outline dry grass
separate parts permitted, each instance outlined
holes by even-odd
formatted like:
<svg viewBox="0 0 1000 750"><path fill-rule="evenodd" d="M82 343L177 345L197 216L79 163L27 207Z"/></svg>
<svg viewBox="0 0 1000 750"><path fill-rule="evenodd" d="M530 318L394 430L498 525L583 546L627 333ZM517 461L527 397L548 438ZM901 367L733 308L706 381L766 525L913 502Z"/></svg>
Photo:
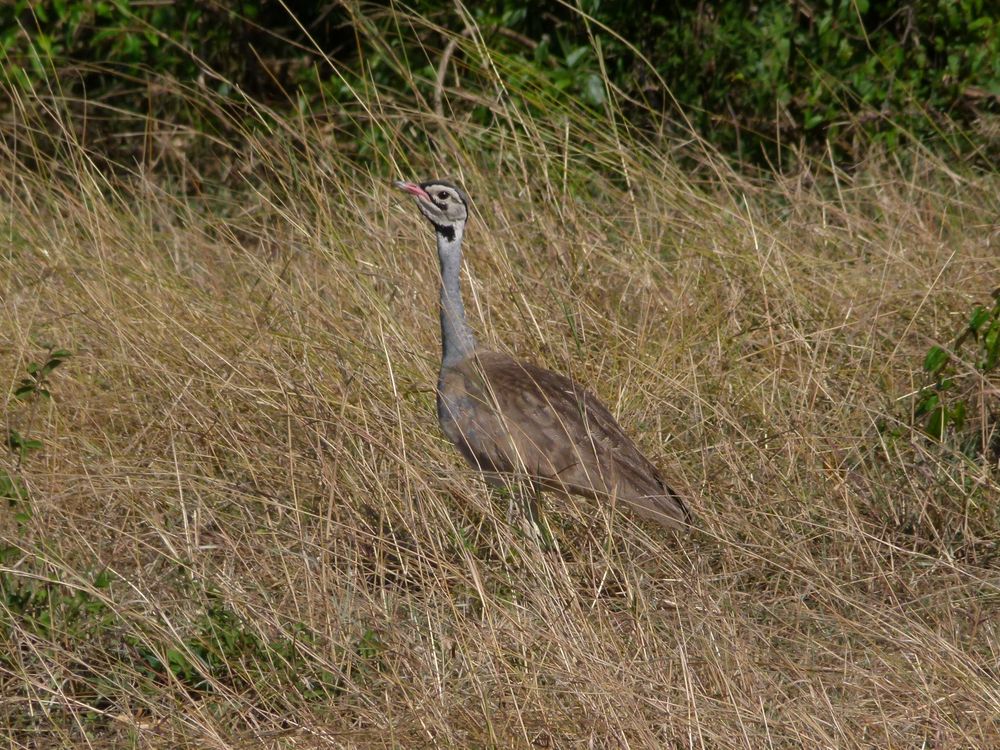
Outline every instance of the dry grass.
<svg viewBox="0 0 1000 750"><path fill-rule="evenodd" d="M876 160L849 173L754 182L703 157L697 174L674 168L673 150L573 112L531 117L508 101L492 131L456 120L453 142L441 136L435 119L374 95L362 101L383 129L369 166L341 155L331 130L296 120L264 137L248 132L227 161L232 186L183 197L183 150L164 168L107 181L69 131L19 106L7 124L0 183L4 212L0 258L0 367L5 425L45 444L21 462L7 453L0 468L24 480L31 500L0 511L0 715L8 747L873 747L982 748L1000 746L1000 498L995 465L965 459L906 430L896 437L876 426L904 424L927 346L952 337L973 302L986 300L999 275L997 174L963 178L927 158L906 169ZM437 432L432 401L438 355L436 263L429 231L409 204L370 172L412 177L459 171L477 207L467 238L467 299L483 340L587 381L691 498L698 528L680 544L618 511L549 498L560 552L546 555L504 522L505 511ZM13 391L47 341L74 353L51 377L52 400L14 400ZM59 143L57 154L42 152L42 130ZM426 155L425 137L440 140L437 160Z"/></svg>

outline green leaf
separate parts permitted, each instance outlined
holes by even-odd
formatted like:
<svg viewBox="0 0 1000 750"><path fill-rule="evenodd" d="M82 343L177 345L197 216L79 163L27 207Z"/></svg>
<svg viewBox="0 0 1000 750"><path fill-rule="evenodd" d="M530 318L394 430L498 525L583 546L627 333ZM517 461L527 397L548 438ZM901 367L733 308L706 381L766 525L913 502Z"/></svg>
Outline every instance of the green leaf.
<svg viewBox="0 0 1000 750"><path fill-rule="evenodd" d="M981 368L984 373L988 373L995 369L1000 358L1000 320L994 320L989 329L984 339L984 345L985 357Z"/></svg>
<svg viewBox="0 0 1000 750"><path fill-rule="evenodd" d="M586 46L582 46L568 53L565 59L565 65L570 68L575 67L580 60L590 51L590 48Z"/></svg>
<svg viewBox="0 0 1000 750"><path fill-rule="evenodd" d="M586 102L596 107L603 106L605 99L605 88L602 79L597 74L590 74L586 79L583 90L583 97Z"/></svg>
<svg viewBox="0 0 1000 750"><path fill-rule="evenodd" d="M924 370L929 373L935 375L939 373L949 361L950 356L942 347L934 345L928 352L925 358L923 365Z"/></svg>
<svg viewBox="0 0 1000 750"><path fill-rule="evenodd" d="M92 35L91 43L96 45L109 39L117 39L121 31L120 27L106 27L100 28Z"/></svg>
<svg viewBox="0 0 1000 750"><path fill-rule="evenodd" d="M915 416L919 417L928 413L939 405L940 401L939 395L931 389L925 389L915 407Z"/></svg>
<svg viewBox="0 0 1000 750"><path fill-rule="evenodd" d="M926 432L933 438L937 440L942 440L945 426L945 411L944 407L939 405L930 415L926 422Z"/></svg>
<svg viewBox="0 0 1000 750"><path fill-rule="evenodd" d="M36 388L35 383L30 383L26 384L23 384L14 390L14 397L23 400L35 392Z"/></svg>
<svg viewBox="0 0 1000 750"><path fill-rule="evenodd" d="M20 501L27 500L27 492L22 482L3 471L0 471L0 498L7 499L10 505L14 506Z"/></svg>
<svg viewBox="0 0 1000 750"><path fill-rule="evenodd" d="M38 34L35 41L40 49L44 52L46 56L51 56L52 52L52 39L46 34Z"/></svg>
<svg viewBox="0 0 1000 750"><path fill-rule="evenodd" d="M7 443L9 448L13 451L18 450L21 446L23 440L20 434L15 430L10 430L8 433Z"/></svg>
<svg viewBox="0 0 1000 750"><path fill-rule="evenodd" d="M185 673L189 666L189 662L184 653L177 649L168 649L166 655L170 668L174 675L179 677Z"/></svg>
<svg viewBox="0 0 1000 750"><path fill-rule="evenodd" d="M977 334L984 324L989 321L991 314L987 308L977 305L974 309L970 318L968 327L973 334Z"/></svg>
<svg viewBox="0 0 1000 750"><path fill-rule="evenodd" d="M72 356L71 352L65 349L57 349L50 354L50 358L66 359Z"/></svg>
<svg viewBox="0 0 1000 750"><path fill-rule="evenodd" d="M825 118L822 113L815 113L807 116L803 124L803 128L806 130L811 130L823 122Z"/></svg>
<svg viewBox="0 0 1000 750"><path fill-rule="evenodd" d="M961 430L964 425L966 414L966 403L963 401L959 401L949 410L948 419L955 428L957 430Z"/></svg>

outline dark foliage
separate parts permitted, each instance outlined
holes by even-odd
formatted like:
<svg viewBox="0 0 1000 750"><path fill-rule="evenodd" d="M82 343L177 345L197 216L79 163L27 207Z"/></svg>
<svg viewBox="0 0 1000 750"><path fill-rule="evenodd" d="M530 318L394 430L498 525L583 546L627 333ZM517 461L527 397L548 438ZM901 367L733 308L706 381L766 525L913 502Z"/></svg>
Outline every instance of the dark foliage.
<svg viewBox="0 0 1000 750"><path fill-rule="evenodd" d="M982 120L1000 110L1000 22L983 0L925 0L891 5L858 0L667 3L581 1L577 10L555 1L496 0L474 6L473 17L490 46L524 64L556 93L597 109L606 105L605 78L624 95L626 115L650 130L687 119L708 139L743 161L773 160L804 150L825 152L828 142L841 160L856 157L874 138L892 149L901 138L913 138L947 152L990 161L991 137ZM204 87L227 96L238 90L265 101L324 103L351 96L323 60L325 55L350 75L393 82L395 63L371 45L373 28L394 39L399 58L430 71L446 42L430 27L401 23L396 4L376 3L362 6L253 0L229 4L200 0L148 3L131 0L52 0L40 3L18 0L0 7L0 64L10 83L35 92L57 80L62 93L113 102L118 107L205 127L181 101L158 100L151 82L165 79ZM449 2L418 0L412 10L442 27L461 33L467 23Z"/></svg>

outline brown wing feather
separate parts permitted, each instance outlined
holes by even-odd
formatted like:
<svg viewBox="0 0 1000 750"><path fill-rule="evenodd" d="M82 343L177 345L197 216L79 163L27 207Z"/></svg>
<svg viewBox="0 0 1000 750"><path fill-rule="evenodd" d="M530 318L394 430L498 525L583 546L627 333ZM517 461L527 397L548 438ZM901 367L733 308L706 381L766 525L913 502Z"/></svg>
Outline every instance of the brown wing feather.
<svg viewBox="0 0 1000 750"><path fill-rule="evenodd" d="M686 522L689 512L678 495L666 484L655 467L646 459L603 404L579 384L552 371L493 352L479 352L458 365L442 370L439 386L439 416L445 432L473 465L487 472L524 473L547 488L598 498L616 497L632 505L641 515L672 527Z"/></svg>

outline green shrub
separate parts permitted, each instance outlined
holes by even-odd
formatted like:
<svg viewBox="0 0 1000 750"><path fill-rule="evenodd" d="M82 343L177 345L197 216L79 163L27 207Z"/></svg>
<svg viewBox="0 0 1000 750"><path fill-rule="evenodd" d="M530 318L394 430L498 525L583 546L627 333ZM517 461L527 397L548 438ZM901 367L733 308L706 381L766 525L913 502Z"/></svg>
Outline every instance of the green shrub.
<svg viewBox="0 0 1000 750"><path fill-rule="evenodd" d="M501 75L545 86L546 95L598 109L607 105L608 84L619 92L626 117L653 130L687 118L708 139L739 159L758 161L788 158L804 149L845 159L857 158L873 139L893 149L901 138L933 143L942 152L975 154L988 161L989 128L981 122L1000 110L1000 23L983 0L928 0L897 5L858 0L825 0L811 4L766 0L751 6L732 0L711 4L655 4L582 0L576 9L555 1L493 0L469 11L490 51L509 60ZM352 99L354 89L375 83L412 96L412 72L423 95L432 98L436 69L449 39L438 28L457 36L469 22L448 2L418 0L414 9L422 21L407 20L397 4L334 5L247 0L237 3L52 0L40 3L19 0L0 7L0 66L9 82L35 91L57 74L62 91L95 99L114 94L121 107L200 125L198 115L176 101L152 95L147 83L158 77L193 82L225 96L238 90L265 101L329 108L330 100ZM488 120L489 108L471 106L477 116ZM475 63L466 73L489 68Z"/></svg>
<svg viewBox="0 0 1000 750"><path fill-rule="evenodd" d="M31 518L27 485L18 473L29 454L44 448L43 440L32 436L38 402L51 399L50 378L55 369L71 356L70 351L45 343L46 352L41 362L33 361L25 367L25 374L15 386L12 395L14 400L24 402L27 406L23 415L18 415L12 410L8 415L5 444L14 463L13 471L0 467L0 500L6 500L9 507L15 510L15 520L21 525ZM17 416L23 416L25 434L14 427L13 422Z"/></svg>
<svg viewBox="0 0 1000 750"><path fill-rule="evenodd" d="M997 113L1000 90L1000 25L982 0L936 1L898 5L873 3L863 0L807 4L770 0L750 6L733 0L711 4L660 4L650 13L637 3L604 3L594 0L581 6L635 47L600 32L609 77L631 97L647 100L653 109L676 114L657 76L703 134L727 151L748 159L777 156L777 143L824 150L828 140L840 156L851 157L873 138L892 147L904 135L935 141L948 150L968 149L962 132L984 113ZM514 3L503 2L506 13L494 13L493 20L511 19L529 37L549 39L564 57L588 41L584 27L558 2L521 17L509 12Z"/></svg>
<svg viewBox="0 0 1000 750"><path fill-rule="evenodd" d="M934 381L921 389L915 398L913 412L916 423L932 438L942 441L951 434L956 439L960 450L971 458L1000 455L1000 437L997 433L996 398L988 396L986 384L1000 377L1000 290L996 290L992 306L974 305L965 325L950 348L935 345L929 348L922 367Z"/></svg>

